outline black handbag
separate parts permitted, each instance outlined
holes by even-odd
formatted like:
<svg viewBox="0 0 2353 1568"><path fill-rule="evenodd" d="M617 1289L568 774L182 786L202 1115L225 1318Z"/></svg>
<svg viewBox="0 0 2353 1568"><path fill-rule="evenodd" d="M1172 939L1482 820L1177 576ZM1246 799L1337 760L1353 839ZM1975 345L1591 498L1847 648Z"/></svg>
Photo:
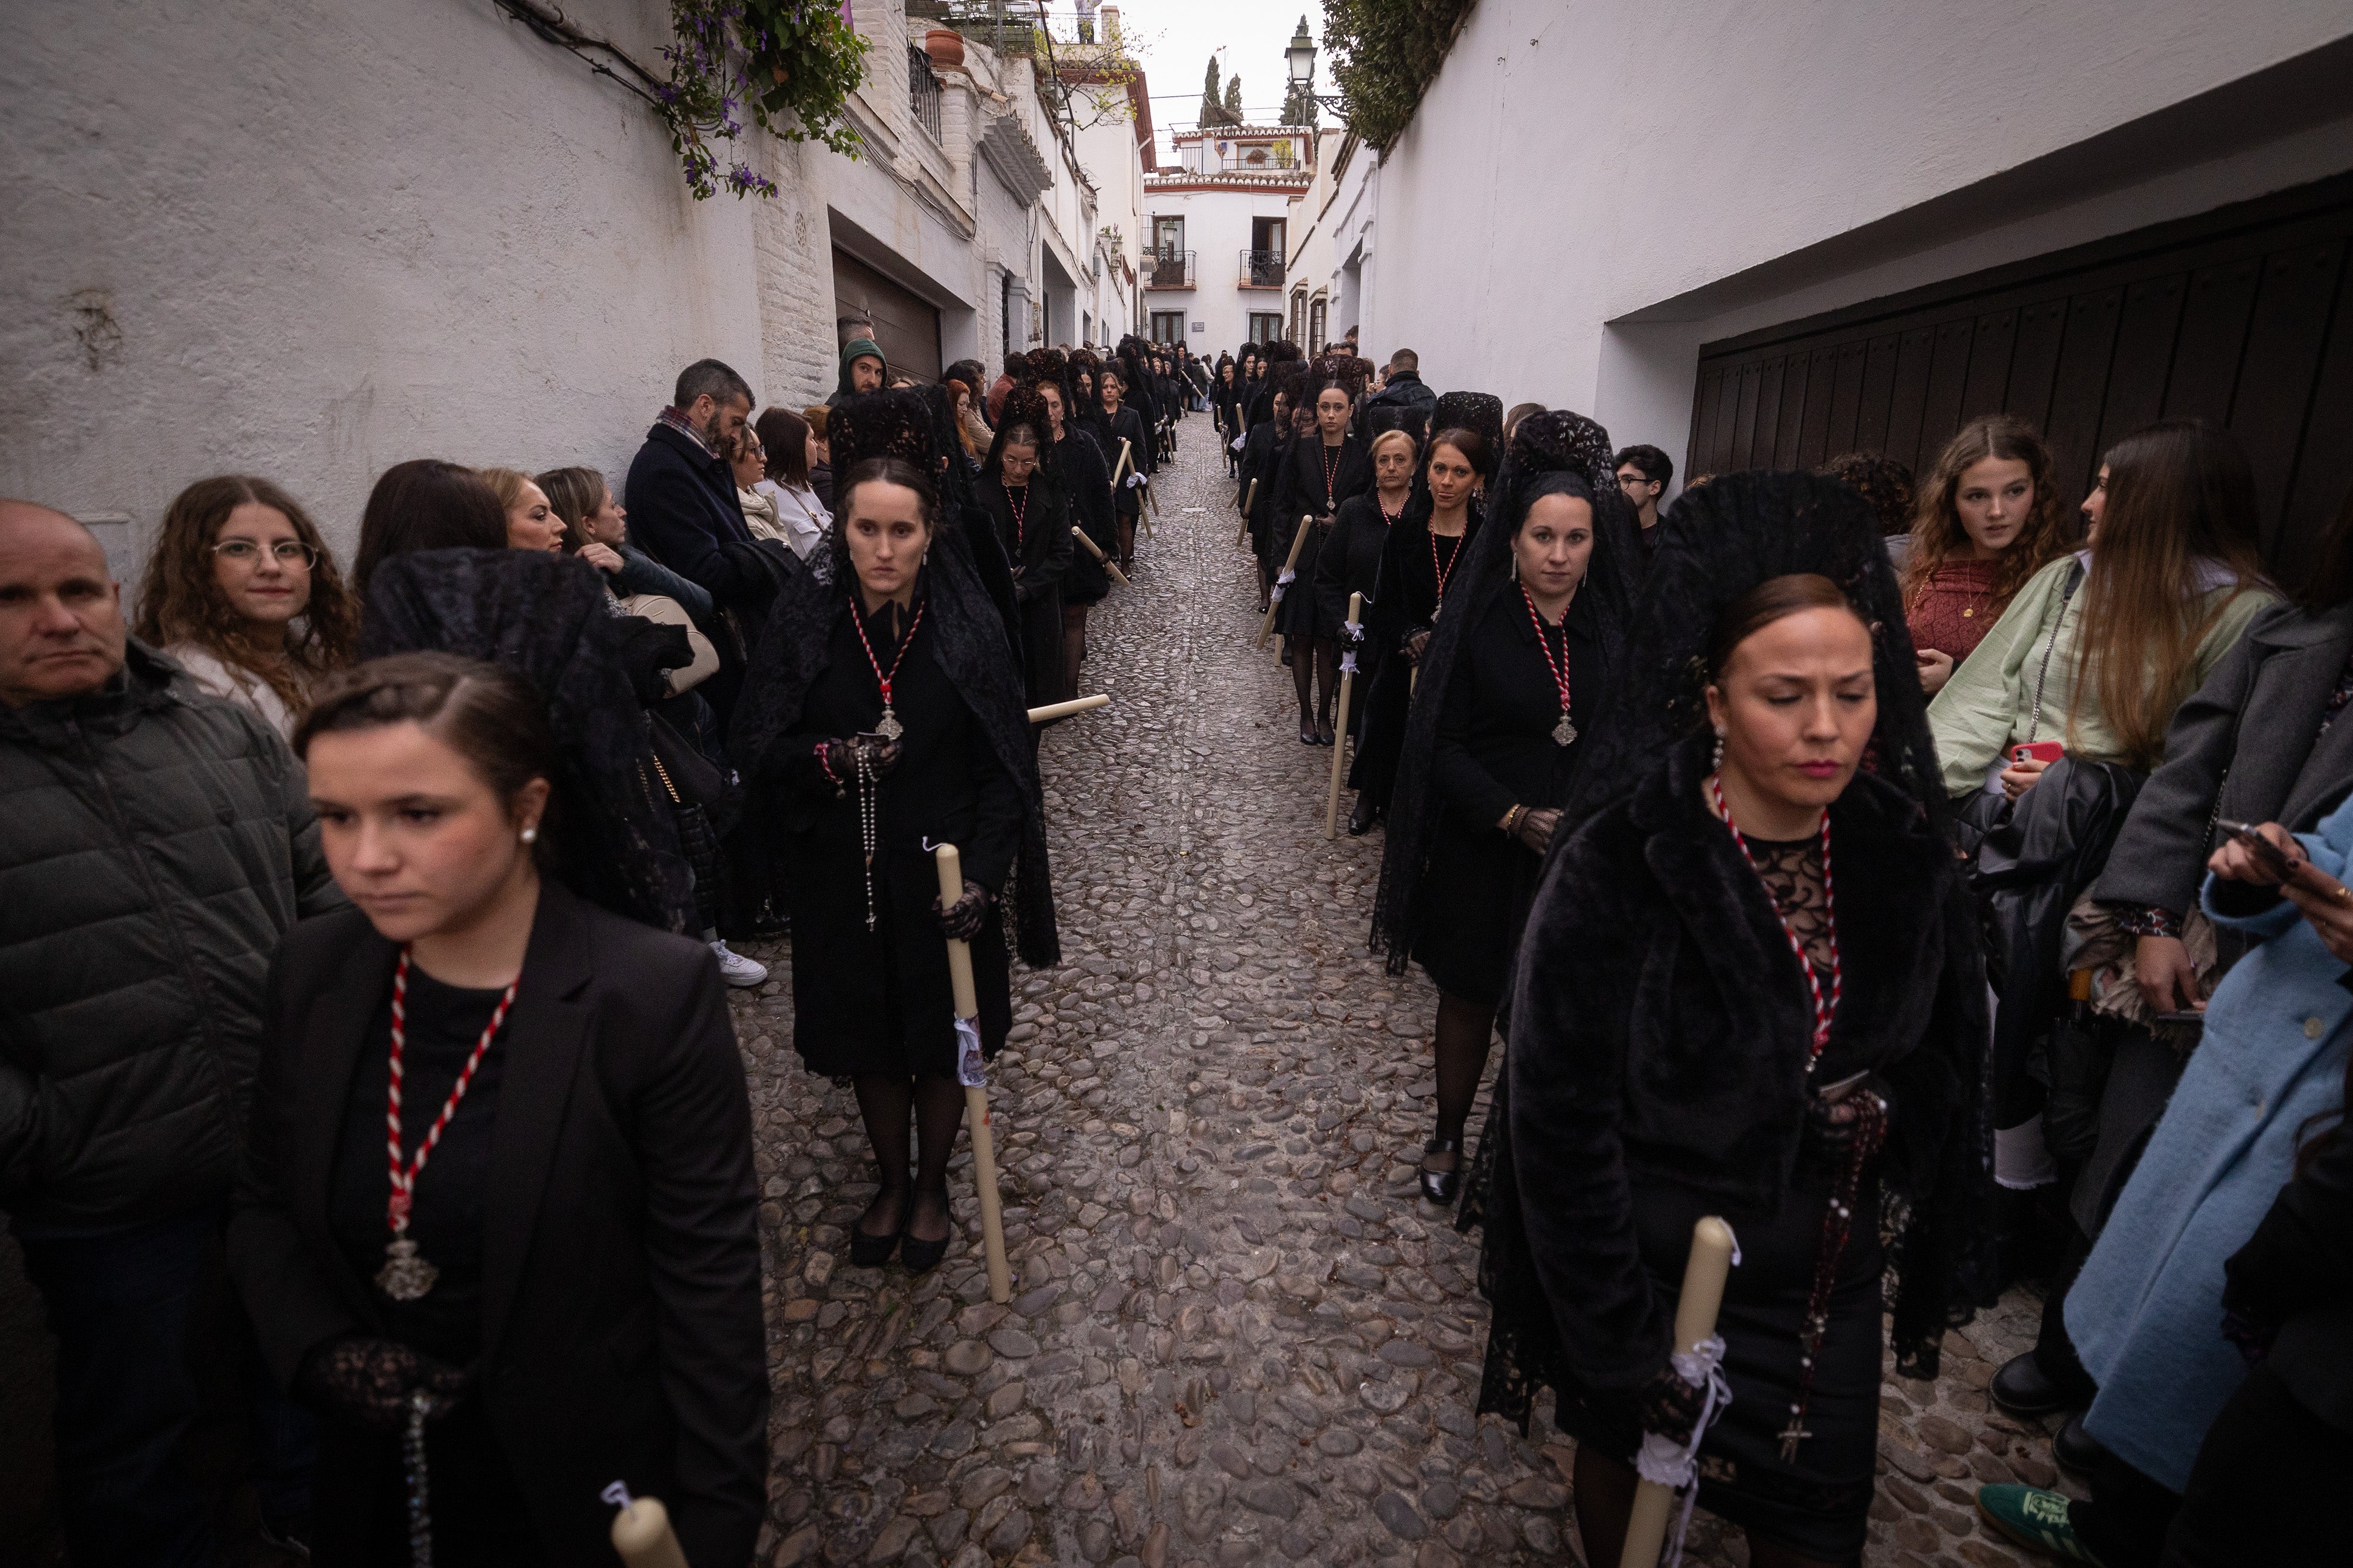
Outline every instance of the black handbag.
<svg viewBox="0 0 2353 1568"><path fill-rule="evenodd" d="M718 834L714 831L709 813L702 804L685 800L658 748L649 758L670 803L682 853L691 874L697 935L717 930L723 871Z"/></svg>

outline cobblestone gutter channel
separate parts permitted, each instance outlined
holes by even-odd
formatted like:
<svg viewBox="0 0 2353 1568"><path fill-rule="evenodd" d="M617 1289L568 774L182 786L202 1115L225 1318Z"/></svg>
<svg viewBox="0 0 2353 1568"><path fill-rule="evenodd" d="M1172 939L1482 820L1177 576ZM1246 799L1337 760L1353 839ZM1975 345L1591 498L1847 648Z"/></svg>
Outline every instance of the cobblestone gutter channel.
<svg viewBox="0 0 2353 1568"><path fill-rule="evenodd" d="M1433 994L1419 975L1392 980L1363 947L1381 838L1321 838L1325 752L1299 747L1274 650L1253 651L1247 556L1234 547L1229 491L1203 420L1187 420L1134 584L1101 609L1083 684L1115 702L1050 731L1042 749L1066 963L1051 973L1017 973L1017 1026L992 1089L1016 1290L1009 1307L987 1302L968 1156L951 1173L966 1241L929 1278L848 1268L845 1233L874 1190L850 1094L803 1073L792 1050L787 949L763 950L777 978L734 1001L758 1121L775 1405L768 1563L943 1564L1416 1563L1574 1560L1567 1447L1539 1412L1532 1440L1472 1413L1485 1331L1475 1244L1417 1199L1410 1166L1428 1131ZM1951 1343L1938 1384L1886 1384L1872 1563L2000 1565L2020 1561L1975 1526L1968 1500L1978 1479L2051 1479L2048 1435L1987 1411L1990 1371L2031 1336L2038 1301L2020 1294ZM1746 1564L1745 1543L1702 1517L1691 1561Z"/></svg>

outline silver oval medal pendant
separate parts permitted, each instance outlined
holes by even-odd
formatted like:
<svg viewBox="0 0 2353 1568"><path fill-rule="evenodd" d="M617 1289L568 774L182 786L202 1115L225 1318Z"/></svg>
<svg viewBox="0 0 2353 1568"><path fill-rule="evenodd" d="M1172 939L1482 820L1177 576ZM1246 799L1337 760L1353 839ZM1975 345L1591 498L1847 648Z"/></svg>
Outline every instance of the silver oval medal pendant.
<svg viewBox="0 0 2353 1568"><path fill-rule="evenodd" d="M1578 732L1565 711L1551 733L1557 746L1567 746L1577 739Z"/></svg>

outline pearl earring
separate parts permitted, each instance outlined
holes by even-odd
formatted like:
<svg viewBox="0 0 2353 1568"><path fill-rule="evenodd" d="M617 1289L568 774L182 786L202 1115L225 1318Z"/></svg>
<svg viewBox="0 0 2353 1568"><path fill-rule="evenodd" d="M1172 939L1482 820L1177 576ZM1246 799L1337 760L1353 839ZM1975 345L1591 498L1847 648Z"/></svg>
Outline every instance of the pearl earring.
<svg viewBox="0 0 2353 1568"><path fill-rule="evenodd" d="M534 826L522 829L519 836L521 842L526 845L533 844L537 836L537 830Z"/></svg>
<svg viewBox="0 0 2353 1568"><path fill-rule="evenodd" d="M1715 730L1712 761L1712 772L1720 772L1725 751L1725 731L1720 727Z"/></svg>

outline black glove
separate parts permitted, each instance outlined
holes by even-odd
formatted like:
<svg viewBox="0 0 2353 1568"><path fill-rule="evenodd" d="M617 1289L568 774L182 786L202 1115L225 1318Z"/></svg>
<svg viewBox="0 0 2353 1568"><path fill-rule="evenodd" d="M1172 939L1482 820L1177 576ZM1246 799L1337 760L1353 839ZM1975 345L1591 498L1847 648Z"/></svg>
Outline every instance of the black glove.
<svg viewBox="0 0 2353 1568"><path fill-rule="evenodd" d="M844 786L857 780L860 758L865 759L868 775L878 779L888 775L902 755L902 742L867 734L828 741L826 746L826 764L837 782Z"/></svg>
<svg viewBox="0 0 2353 1568"><path fill-rule="evenodd" d="M1893 1091L1885 1080L1873 1072L1852 1087L1838 1100L1827 1100L1818 1094L1809 1099L1805 1139L1811 1151L1836 1163L1842 1162L1851 1150L1868 1105L1876 1104L1879 1113L1880 1139L1883 1143L1887 1115L1893 1104Z"/></svg>
<svg viewBox="0 0 2353 1568"><path fill-rule="evenodd" d="M640 703L649 707L669 697L670 672L691 666L694 657L685 627L659 624L640 616L618 617L620 662Z"/></svg>
<svg viewBox="0 0 2353 1568"><path fill-rule="evenodd" d="M1706 1389L1685 1382L1669 1363L1639 1393L1641 1429L1646 1434L1658 1434L1680 1447L1687 1446L1704 1407Z"/></svg>
<svg viewBox="0 0 2353 1568"><path fill-rule="evenodd" d="M935 897L933 905L933 911L944 934L950 939L969 942L978 936L983 927L989 899L987 892L978 884L968 879L964 882L962 896L952 905L944 905Z"/></svg>
<svg viewBox="0 0 2353 1568"><path fill-rule="evenodd" d="M322 1412L342 1414L380 1429L397 1431L406 1426L412 1394L422 1389L433 1401L427 1415L444 1415L463 1394L470 1383L467 1373L396 1341L354 1335L324 1342L307 1352L296 1374L295 1388L307 1403Z"/></svg>
<svg viewBox="0 0 2353 1568"><path fill-rule="evenodd" d="M1562 814L1558 808L1535 807L1524 810L1514 827L1514 837L1525 847L1540 857L1546 854Z"/></svg>

